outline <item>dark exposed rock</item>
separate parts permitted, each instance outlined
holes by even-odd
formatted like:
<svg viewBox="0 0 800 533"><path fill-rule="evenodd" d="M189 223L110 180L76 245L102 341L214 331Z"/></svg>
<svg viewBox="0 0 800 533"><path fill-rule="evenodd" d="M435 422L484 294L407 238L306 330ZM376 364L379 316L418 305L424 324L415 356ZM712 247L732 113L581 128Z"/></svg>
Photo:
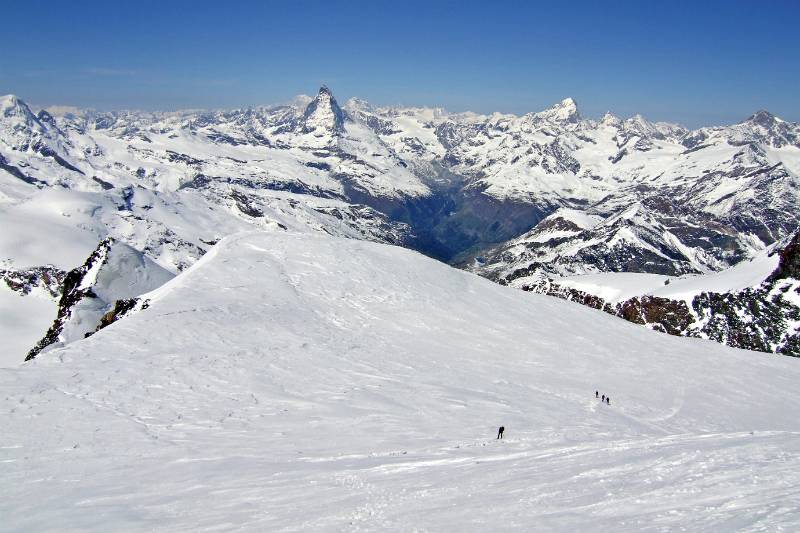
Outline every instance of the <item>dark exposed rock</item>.
<svg viewBox="0 0 800 533"><path fill-rule="evenodd" d="M778 267L768 279L768 281L775 281L787 278L800 279L800 232L797 232L787 246L782 249L779 253L779 263Z"/></svg>
<svg viewBox="0 0 800 533"><path fill-rule="evenodd" d="M48 266L36 267L22 270L0 269L0 277L6 284L11 289L24 295L29 295L34 288L40 288L54 298L58 298L62 292L62 288L66 274L65 272L53 266L49 265Z"/></svg>
<svg viewBox="0 0 800 533"><path fill-rule="evenodd" d="M13 176L27 183L41 188L47 185L47 183L24 173L22 170L15 166L8 163L4 156L0 153L0 169L4 170Z"/></svg>
<svg viewBox="0 0 800 533"><path fill-rule="evenodd" d="M235 204L239 211L248 216L256 218L265 216L264 215L263 211L256 205L254 201L239 191L233 190L230 194L231 198L235 201Z"/></svg>
<svg viewBox="0 0 800 533"><path fill-rule="evenodd" d="M45 157L51 157L56 163L65 168L74 172L84 175L84 172L74 166L45 144L37 143L32 148Z"/></svg>
<svg viewBox="0 0 800 533"><path fill-rule="evenodd" d="M101 179L96 176L92 176L92 180L99 184L102 188L104 190L109 190L114 188L114 185L106 181Z"/></svg>
<svg viewBox="0 0 800 533"><path fill-rule="evenodd" d="M149 300L142 301L137 298L117 300L114 305L113 309L104 315L96 329L92 332L86 333L86 338L126 316L137 308L137 304L141 303L138 307L139 310L147 309L149 305Z"/></svg>
<svg viewBox="0 0 800 533"><path fill-rule="evenodd" d="M181 154L167 149L166 153L168 161L173 162L180 162L192 167L198 168L202 165L203 161L199 159L190 156L186 154Z"/></svg>

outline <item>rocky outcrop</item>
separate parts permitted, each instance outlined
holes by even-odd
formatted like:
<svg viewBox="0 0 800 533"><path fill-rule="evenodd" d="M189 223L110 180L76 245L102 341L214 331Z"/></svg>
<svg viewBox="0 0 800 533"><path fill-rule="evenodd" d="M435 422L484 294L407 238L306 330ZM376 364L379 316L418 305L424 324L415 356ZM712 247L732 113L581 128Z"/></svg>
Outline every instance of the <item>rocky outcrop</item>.
<svg viewBox="0 0 800 533"><path fill-rule="evenodd" d="M111 310L104 314L99 323L94 331L85 334L86 337L90 336L100 330L135 312L146 309L149 305L149 301L136 298L117 300Z"/></svg>
<svg viewBox="0 0 800 533"><path fill-rule="evenodd" d="M113 239L106 239L99 244L83 265L68 272L64 278L61 294L58 306L57 316L53 323L43 337L29 352L26 357L26 361L33 359L45 348L59 341L59 338L78 303L85 298L97 298L92 290L91 283L83 283L90 271L99 267L104 262Z"/></svg>
<svg viewBox="0 0 800 533"><path fill-rule="evenodd" d="M83 338L102 328L142 305L138 303L137 296L154 289L171 279L173 275L151 261L140 252L109 237L102 241L82 265L68 272L64 278L56 318L46 333L27 354L26 361L34 358L49 346L61 342L69 342Z"/></svg>
<svg viewBox="0 0 800 533"><path fill-rule="evenodd" d="M66 274L65 272L51 265L36 267L18 270L12 269L4 269L0 268L0 279L11 289L23 295L28 295L35 291L39 291L51 298L56 299L60 297Z"/></svg>
<svg viewBox="0 0 800 533"><path fill-rule="evenodd" d="M776 281L784 279L800 279L800 231L792 239L787 246L782 249L779 253L779 266L767 281Z"/></svg>

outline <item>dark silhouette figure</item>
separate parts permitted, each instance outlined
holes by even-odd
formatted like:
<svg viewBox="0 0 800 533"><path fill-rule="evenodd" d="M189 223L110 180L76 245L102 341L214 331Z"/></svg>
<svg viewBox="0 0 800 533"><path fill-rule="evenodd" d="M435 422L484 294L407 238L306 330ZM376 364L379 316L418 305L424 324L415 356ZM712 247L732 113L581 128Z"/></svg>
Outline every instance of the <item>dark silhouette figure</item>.
<svg viewBox="0 0 800 533"><path fill-rule="evenodd" d="M608 397L606 397L606 402L609 406L610 404L610 396Z"/></svg>
<svg viewBox="0 0 800 533"><path fill-rule="evenodd" d="M602 397L601 401L605 401L605 397L606 399L605 395L602 395Z"/></svg>
<svg viewBox="0 0 800 533"><path fill-rule="evenodd" d="M503 439L503 434L505 429L504 426L500 426L498 432L497 439Z"/></svg>
<svg viewBox="0 0 800 533"><path fill-rule="evenodd" d="M599 397L599 393L597 390L595 394L596 396L597 399Z"/></svg>

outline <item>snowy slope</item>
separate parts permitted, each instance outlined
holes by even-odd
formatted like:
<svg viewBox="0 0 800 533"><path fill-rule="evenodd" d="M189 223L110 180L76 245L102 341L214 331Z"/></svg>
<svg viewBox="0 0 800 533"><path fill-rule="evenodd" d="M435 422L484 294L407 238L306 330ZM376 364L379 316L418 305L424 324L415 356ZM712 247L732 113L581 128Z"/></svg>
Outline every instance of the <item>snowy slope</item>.
<svg viewBox="0 0 800 533"><path fill-rule="evenodd" d="M691 275L676 277L650 274L619 272L609 272L561 277L554 279L558 284L596 295L609 302L616 303L637 296L649 295L689 302L701 292L730 293L757 287L769 277L779 265L779 255L772 250L764 250L754 257L726 270L700 275Z"/></svg>
<svg viewBox="0 0 800 533"><path fill-rule="evenodd" d="M610 272L563 277L555 279L558 284L596 295L609 302L616 303L637 296L649 295L690 302L694 297L703 292L727 293L740 291L744 289L757 287L769 277L778 266L779 256L766 250L759 253L754 257L723 271L699 275L675 277L651 274L616 272Z"/></svg>
<svg viewBox="0 0 800 533"><path fill-rule="evenodd" d="M670 283L679 278L664 275L622 272L602 272L604 273L588 274L555 278L556 283L562 286L574 289L595 295L610 303L618 303L643 294L649 294L661 288L668 279ZM705 278L705 276L698 276L698 278Z"/></svg>
<svg viewBox="0 0 800 533"><path fill-rule="evenodd" d="M4 284L0 284L0 337L2 344L0 351L0 367L11 367L21 364L27 353L42 336L56 317L57 303L52 299L36 295L24 295L10 289Z"/></svg>
<svg viewBox="0 0 800 533"><path fill-rule="evenodd" d="M800 422L790 406L800 401L798 360L729 349L713 343L656 334L600 312L558 300L505 288L400 248L359 241L277 231L227 237L189 269L147 296L151 306L85 339L46 353L19 368L1 370L3 443L0 476L0 530L88 530L482 530L498 526L515 531L598 529L620 531L685 528L691 530L794 530L800 526L797 486L800 482ZM612 396L608 406L594 399L595 388ZM500 424L506 427L506 440L493 439Z"/></svg>

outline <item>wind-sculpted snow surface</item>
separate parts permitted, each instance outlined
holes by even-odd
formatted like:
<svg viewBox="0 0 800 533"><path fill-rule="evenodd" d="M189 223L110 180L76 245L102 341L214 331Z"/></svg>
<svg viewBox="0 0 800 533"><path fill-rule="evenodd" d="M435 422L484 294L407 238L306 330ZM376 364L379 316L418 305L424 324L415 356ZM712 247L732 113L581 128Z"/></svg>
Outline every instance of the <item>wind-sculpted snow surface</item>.
<svg viewBox="0 0 800 533"><path fill-rule="evenodd" d="M0 529L9 531L210 530L292 531L325 530L602 530L797 530L800 526L800 423L792 406L800 402L798 361L732 349L713 343L658 334L588 308L503 287L403 249L386 245L276 230L225 238L191 267L146 297L151 305L87 338L48 352L18 368L1 370ZM608 406L595 399L595 389L612 397ZM507 428L504 441L493 439L500 424Z"/></svg>

